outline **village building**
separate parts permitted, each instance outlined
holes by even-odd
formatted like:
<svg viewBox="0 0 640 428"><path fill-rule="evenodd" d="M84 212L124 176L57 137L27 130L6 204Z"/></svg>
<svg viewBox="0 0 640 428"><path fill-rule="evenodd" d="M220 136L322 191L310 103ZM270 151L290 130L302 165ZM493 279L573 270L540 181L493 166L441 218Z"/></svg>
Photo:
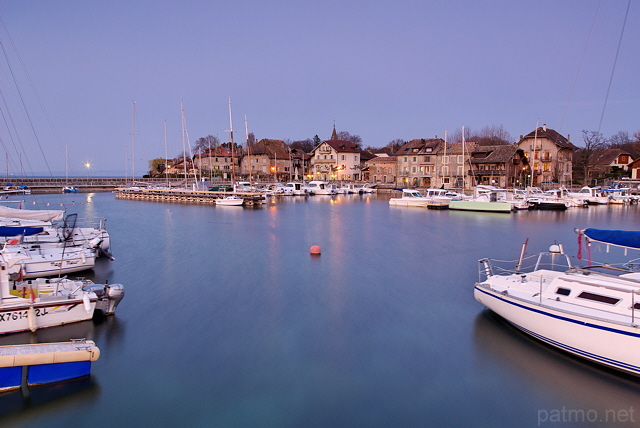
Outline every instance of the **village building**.
<svg viewBox="0 0 640 428"><path fill-rule="evenodd" d="M442 187L446 189L469 190L475 185L474 181L469 174L471 170L469 160L469 156L478 146L476 142L459 142L455 143L444 143L437 159L436 170L438 174L438 180L434 186Z"/></svg>
<svg viewBox="0 0 640 428"><path fill-rule="evenodd" d="M573 152L578 148L570 142L570 135L565 137L554 130L549 128L545 124L525 136L521 136L518 145L524 152L527 157L530 170L527 175L529 179L527 185L538 187L542 184L556 183L563 185L570 186L572 182L573 156Z"/></svg>
<svg viewBox="0 0 640 428"><path fill-rule="evenodd" d="M472 178L472 182L476 185L489 185L502 188L511 187L525 187L524 182L528 165L528 160L525 155L523 150L519 149L516 144L505 145L477 146L470 154L470 162L471 169L469 174Z"/></svg>
<svg viewBox="0 0 640 428"><path fill-rule="evenodd" d="M360 180L361 174L360 156L361 150L357 145L349 141L337 139L337 134L334 125L332 136L330 140L324 141L317 145L311 154L309 174L307 178L310 180L320 180L329 181L333 180L346 181L355 181Z"/></svg>
<svg viewBox="0 0 640 428"><path fill-rule="evenodd" d="M242 158L240 170L242 175L246 177L250 176L254 179L276 182L289 179L291 172L291 152L288 145L282 140L270 139L262 139L248 149L246 154Z"/></svg>
<svg viewBox="0 0 640 428"><path fill-rule="evenodd" d="M444 140L436 137L432 139L415 139L405 143L396 151L397 167L397 173L396 184L403 187L431 187L436 185L436 170L437 156L439 152L444 144Z"/></svg>
<svg viewBox="0 0 640 428"><path fill-rule="evenodd" d="M384 152L373 158L366 161L365 163L366 167L362 170L367 172L365 180L377 184L381 183L384 184L392 184L396 183L397 177L397 157L394 155L390 156Z"/></svg>
<svg viewBox="0 0 640 428"><path fill-rule="evenodd" d="M592 182L600 178L620 178L628 175L629 167L634 161L631 154L624 150L617 148L611 148L594 152L590 157L588 161L587 182Z"/></svg>
<svg viewBox="0 0 640 428"><path fill-rule="evenodd" d="M233 174L236 173L239 167L239 160L242 155L242 150L238 148L234 149L234 153L228 148L220 145L198 154L194 155L193 162L194 167L198 169L203 177L209 177L212 181L223 180L230 180ZM241 152L236 154L236 151Z"/></svg>

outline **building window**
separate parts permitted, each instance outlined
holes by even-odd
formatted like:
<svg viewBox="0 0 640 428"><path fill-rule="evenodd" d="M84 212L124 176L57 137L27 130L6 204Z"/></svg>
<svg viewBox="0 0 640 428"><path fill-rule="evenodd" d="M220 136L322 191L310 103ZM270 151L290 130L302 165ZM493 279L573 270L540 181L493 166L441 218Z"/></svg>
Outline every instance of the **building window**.
<svg viewBox="0 0 640 428"><path fill-rule="evenodd" d="M449 164L450 162L449 156L443 156L443 164Z"/></svg>
<svg viewBox="0 0 640 428"><path fill-rule="evenodd" d="M457 158L457 163L459 163L459 164L464 162L463 157L463 155L458 155Z"/></svg>

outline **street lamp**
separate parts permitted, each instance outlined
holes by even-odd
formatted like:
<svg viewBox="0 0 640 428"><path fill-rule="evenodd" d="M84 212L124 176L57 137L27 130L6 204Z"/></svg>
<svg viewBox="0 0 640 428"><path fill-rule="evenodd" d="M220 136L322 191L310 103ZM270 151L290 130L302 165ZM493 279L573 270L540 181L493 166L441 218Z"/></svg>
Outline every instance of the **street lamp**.
<svg viewBox="0 0 640 428"><path fill-rule="evenodd" d="M85 164L84 165L87 170L87 178L91 177L90 176L91 164L90 162L85 162Z"/></svg>

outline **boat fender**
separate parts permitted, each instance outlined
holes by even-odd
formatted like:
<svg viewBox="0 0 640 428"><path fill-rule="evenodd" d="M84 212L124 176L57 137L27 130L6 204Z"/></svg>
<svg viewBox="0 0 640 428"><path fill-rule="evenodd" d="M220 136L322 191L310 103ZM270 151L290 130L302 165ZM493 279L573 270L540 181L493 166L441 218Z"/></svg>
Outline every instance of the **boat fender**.
<svg viewBox="0 0 640 428"><path fill-rule="evenodd" d="M31 306L28 311L28 321L29 329L33 332L37 331L36 320L36 316L35 309Z"/></svg>
<svg viewBox="0 0 640 428"><path fill-rule="evenodd" d="M83 299L82 297L84 307L86 312L90 312L91 310L91 303L89 297L87 293L83 293Z"/></svg>

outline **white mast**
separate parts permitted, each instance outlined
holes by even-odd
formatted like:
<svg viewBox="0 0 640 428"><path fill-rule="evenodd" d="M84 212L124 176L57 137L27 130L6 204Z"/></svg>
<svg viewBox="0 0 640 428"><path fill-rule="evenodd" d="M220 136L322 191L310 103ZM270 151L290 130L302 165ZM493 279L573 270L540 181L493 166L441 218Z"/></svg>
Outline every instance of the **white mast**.
<svg viewBox="0 0 640 428"><path fill-rule="evenodd" d="M465 166L465 134L464 125L462 125L462 142L463 168L462 173L463 189L463 193L466 187L465 180L465 175L464 170Z"/></svg>
<svg viewBox="0 0 640 428"><path fill-rule="evenodd" d="M229 132L230 134L231 154L232 166L231 164L232 183L232 187L235 183L235 167L234 162L235 164L234 153L234 140L233 136L232 117L232 113L230 97L228 99L229 112L230 128Z"/></svg>
<svg viewBox="0 0 640 428"><path fill-rule="evenodd" d="M166 183L167 187L169 187L168 166L167 142L166 131L166 120L164 120L163 125L163 136L164 140L165 158L165 169Z"/></svg>
<svg viewBox="0 0 640 428"><path fill-rule="evenodd" d="M135 101L132 101L132 130L131 134L132 138L132 160L131 158L132 164L132 184L134 184L135 180L135 171L134 173L135 159L134 149L135 143Z"/></svg>
<svg viewBox="0 0 640 428"><path fill-rule="evenodd" d="M250 153L250 146L248 128L248 124L246 114L245 115L245 127L246 141L245 145L247 150L247 157L248 163L249 177L250 187L253 187L252 180L252 169Z"/></svg>
<svg viewBox="0 0 640 428"><path fill-rule="evenodd" d="M185 121L183 105L183 101L181 99L180 105L181 111L182 133L182 138L183 160L183 168L184 172L185 184L186 185L188 178L187 174L186 155L187 155L185 145Z"/></svg>
<svg viewBox="0 0 640 428"><path fill-rule="evenodd" d="M532 156L531 177L530 187L534 187L535 177L535 161L536 153L537 137L539 121L537 119L536 124L534 135L533 151Z"/></svg>

